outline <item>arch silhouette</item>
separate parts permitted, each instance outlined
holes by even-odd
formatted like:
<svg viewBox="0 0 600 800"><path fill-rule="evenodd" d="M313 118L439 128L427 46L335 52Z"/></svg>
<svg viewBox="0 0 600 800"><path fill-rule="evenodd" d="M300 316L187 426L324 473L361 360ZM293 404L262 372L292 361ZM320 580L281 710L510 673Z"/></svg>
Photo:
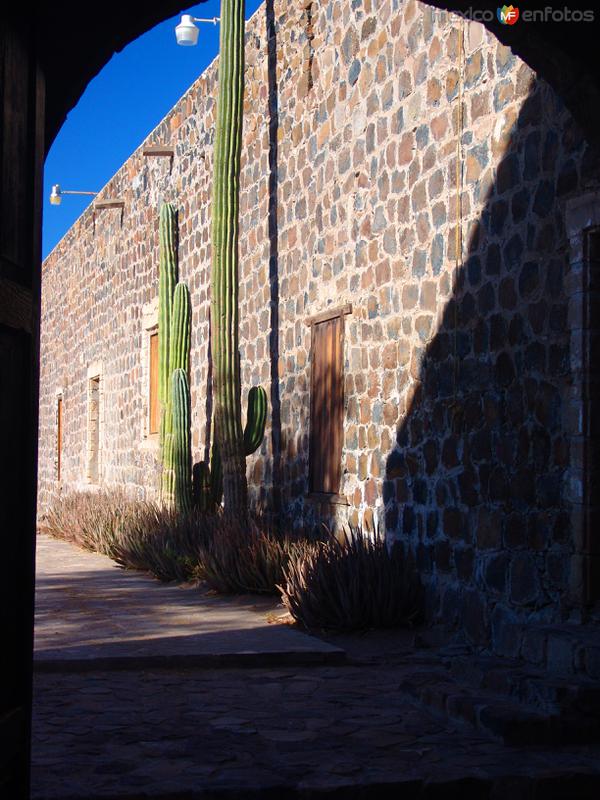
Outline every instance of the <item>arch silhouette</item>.
<svg viewBox="0 0 600 800"><path fill-rule="evenodd" d="M0 795L18 799L29 797L29 752L32 678L35 517L37 474L37 415L43 162L45 155L70 109L74 106L90 81L117 51L149 29L193 3L170 0L122 3L106 0L91 23L81 17L81 7L70 1L60 4L33 3L28 6L15 2L5 3L0 12L0 418L4 432L3 442L11 457L0 466L1 492L0 524L5 548L0 574L5 682L0 689L0 736L12 745L0 754Z"/></svg>
<svg viewBox="0 0 600 800"><path fill-rule="evenodd" d="M43 158L68 113L89 83L114 53L158 23L193 4L184 0L149 0L126 3L105 0L91 24L81 18L80 5L70 1L59 4L25 4L7 0L0 12L0 412L4 444L0 470L0 530L3 535L0 577L5 680L0 690L0 733L12 746L9 752L5 747L0 758L0 787L5 795L16 799L28 797L29 724L31 699L37 430L41 206ZM581 46L579 27L537 24L507 29L489 22L489 30L505 44L512 44L516 53L557 91L590 140L597 139L600 128L600 105L593 50ZM464 11L471 3L429 0L429 4L452 11ZM477 5L481 8L496 10L496 2Z"/></svg>

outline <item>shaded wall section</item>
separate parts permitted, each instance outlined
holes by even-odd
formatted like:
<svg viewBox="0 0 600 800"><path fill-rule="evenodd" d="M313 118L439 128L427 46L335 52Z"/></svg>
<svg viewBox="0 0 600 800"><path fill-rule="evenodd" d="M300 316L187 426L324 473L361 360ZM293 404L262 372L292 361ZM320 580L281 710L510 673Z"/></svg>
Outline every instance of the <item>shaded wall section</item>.
<svg viewBox="0 0 600 800"><path fill-rule="evenodd" d="M564 619L580 597L582 576L576 554L571 508L577 491L570 479L572 360L568 291L569 249L564 220L565 198L577 187L586 147L579 131L547 85L534 79L524 100L500 138L494 128L490 142L472 143L469 130L463 137L465 152L462 206L466 211L485 186L484 204L470 225L463 253L450 280L451 290L439 313L433 337L414 350L409 368L413 378L406 413L397 430L395 445L387 460L384 494L387 534L408 544L429 587L430 612L449 622L462 623L471 641L484 645L492 637L496 650L516 657L519 646L515 623ZM486 185L479 177L494 156L497 164ZM472 99L464 110L467 122L477 100Z"/></svg>

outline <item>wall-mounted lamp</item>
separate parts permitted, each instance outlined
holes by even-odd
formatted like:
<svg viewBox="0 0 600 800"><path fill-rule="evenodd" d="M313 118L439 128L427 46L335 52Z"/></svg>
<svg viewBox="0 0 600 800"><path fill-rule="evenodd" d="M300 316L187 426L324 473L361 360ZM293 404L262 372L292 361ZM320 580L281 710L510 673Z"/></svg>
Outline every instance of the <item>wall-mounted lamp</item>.
<svg viewBox="0 0 600 800"><path fill-rule="evenodd" d="M214 17L209 19L201 18L196 18L190 15L182 15L181 22L177 25L175 29L177 44L183 46L193 46L197 44L199 31L194 22L211 23L215 25L220 21L220 18Z"/></svg>
<svg viewBox="0 0 600 800"><path fill-rule="evenodd" d="M52 188L50 196L50 203L53 205L61 205L62 195L66 194L71 195L83 195L96 196L98 192L78 191L62 190L59 184L54 184Z"/></svg>

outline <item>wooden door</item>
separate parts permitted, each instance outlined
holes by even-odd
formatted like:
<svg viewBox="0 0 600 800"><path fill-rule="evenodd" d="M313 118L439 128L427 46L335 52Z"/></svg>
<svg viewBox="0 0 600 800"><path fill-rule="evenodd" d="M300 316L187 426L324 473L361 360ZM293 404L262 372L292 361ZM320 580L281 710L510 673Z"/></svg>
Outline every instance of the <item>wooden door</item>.
<svg viewBox="0 0 600 800"><path fill-rule="evenodd" d="M309 484L311 493L337 494L340 489L343 430L343 316L339 315L312 325L311 411L310 430Z"/></svg>

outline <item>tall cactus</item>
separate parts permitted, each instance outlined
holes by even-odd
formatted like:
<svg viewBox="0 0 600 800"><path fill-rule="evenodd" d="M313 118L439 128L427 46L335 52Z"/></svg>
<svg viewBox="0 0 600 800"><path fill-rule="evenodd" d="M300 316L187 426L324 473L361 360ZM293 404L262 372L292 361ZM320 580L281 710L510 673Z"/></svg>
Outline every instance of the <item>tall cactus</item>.
<svg viewBox="0 0 600 800"><path fill-rule="evenodd" d="M247 505L247 488L243 432L241 422L241 388L238 367L239 332L238 327L238 244L239 222L239 174L243 117L245 0L221 0L221 15L219 79L214 165L212 217L212 281L211 310L213 337L213 382L215 401L215 423L216 439L222 459L225 511L229 513L245 513Z"/></svg>
<svg viewBox="0 0 600 800"><path fill-rule="evenodd" d="M182 511L189 510L191 503L191 451L189 415L190 395L188 376L191 338L191 307L189 290L186 284L177 281L176 212L169 203L161 206L159 230L160 249L159 282L159 399L161 406L160 440L162 465L161 492L163 502Z"/></svg>

